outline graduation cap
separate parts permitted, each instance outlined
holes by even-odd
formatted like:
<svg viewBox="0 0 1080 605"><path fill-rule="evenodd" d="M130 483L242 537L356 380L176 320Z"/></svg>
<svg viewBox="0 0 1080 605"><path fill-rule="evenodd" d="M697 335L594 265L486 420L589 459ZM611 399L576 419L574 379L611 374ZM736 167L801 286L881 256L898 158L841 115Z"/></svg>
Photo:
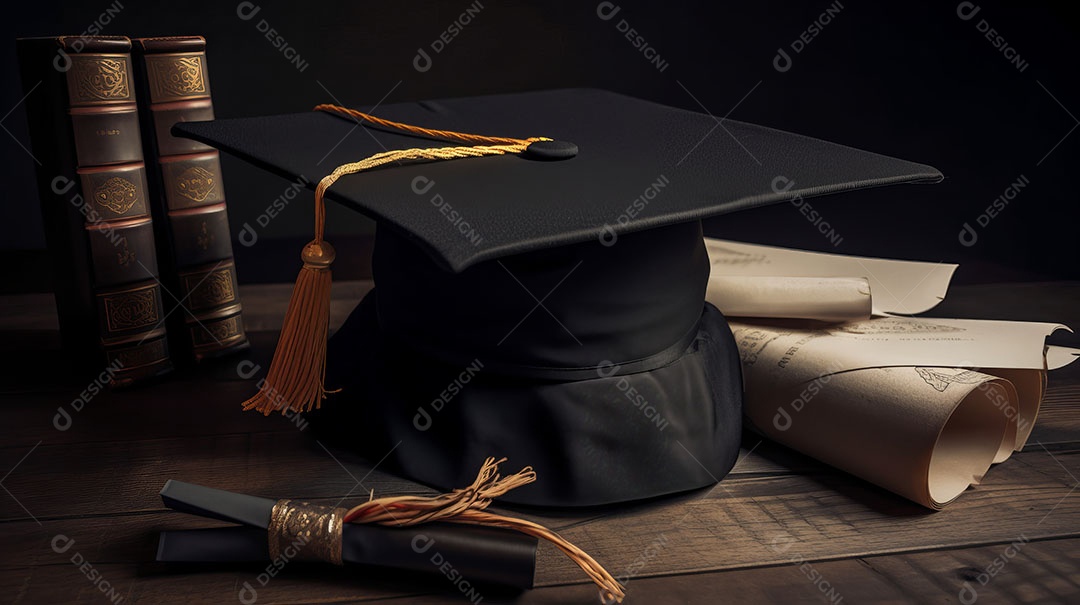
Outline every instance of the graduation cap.
<svg viewBox="0 0 1080 605"><path fill-rule="evenodd" d="M704 218L792 199L889 184L939 181L942 175L934 168L755 125L699 114L599 90L561 90L386 105L370 113L329 105L310 113L177 124L174 133L210 144L286 178L316 182L316 239L308 245L272 366L259 394L244 405L264 412L319 409L312 422L374 460L385 459L408 477L444 488L466 481L478 462L493 454L535 467L542 480L508 494L505 500L540 505L577 506L630 501L712 485L734 465L741 437L742 385L738 351L721 312L703 301L710 268L700 226ZM326 347L331 249L322 236L324 195L376 220L373 260L374 287Z"/></svg>

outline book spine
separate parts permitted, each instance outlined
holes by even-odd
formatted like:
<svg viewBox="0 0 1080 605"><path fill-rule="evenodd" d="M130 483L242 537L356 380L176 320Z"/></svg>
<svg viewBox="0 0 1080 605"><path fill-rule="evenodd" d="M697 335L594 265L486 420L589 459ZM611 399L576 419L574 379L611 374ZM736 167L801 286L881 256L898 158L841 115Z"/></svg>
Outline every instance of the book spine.
<svg viewBox="0 0 1080 605"><path fill-rule="evenodd" d="M17 44L24 86L29 98L27 104L32 151L37 163L38 188L53 270L58 311L64 348L86 370L104 364L114 385L125 385L172 371L153 231L132 76L130 41L124 37L72 38L20 39Z"/></svg>
<svg viewBox="0 0 1080 605"><path fill-rule="evenodd" d="M219 154L214 148L191 140L172 136L171 129L176 122L213 120L214 115L206 64L205 41L201 36L135 39L134 43L136 63L140 82L140 113L145 151L151 165L149 183L165 282L177 295L174 329L174 341L184 348L189 359L199 361L248 348L248 342L243 323Z"/></svg>

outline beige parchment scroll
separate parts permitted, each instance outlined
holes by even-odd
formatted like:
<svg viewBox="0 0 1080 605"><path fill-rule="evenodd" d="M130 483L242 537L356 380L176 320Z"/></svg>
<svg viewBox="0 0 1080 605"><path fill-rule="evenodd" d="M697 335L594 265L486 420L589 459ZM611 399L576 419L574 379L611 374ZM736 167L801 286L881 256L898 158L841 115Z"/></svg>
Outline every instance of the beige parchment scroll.
<svg viewBox="0 0 1080 605"><path fill-rule="evenodd" d="M759 317L785 317L840 321L866 318L871 314L915 314L925 312L944 299L949 283L957 264L905 261L821 253L704 238L711 265L710 289L720 310L730 316ZM799 279L765 281L765 278L795 278ZM723 307L733 301L738 302L738 307Z"/></svg>
<svg viewBox="0 0 1080 605"><path fill-rule="evenodd" d="M933 509L939 509L982 478L993 463L1003 461L1028 439L1044 393L1047 367L1045 336L1063 326L1041 323L884 317L826 327L806 321L731 321L731 327L741 354L745 387L745 413L754 428L770 438ZM1075 360L1075 352L1055 352L1055 364Z"/></svg>
<svg viewBox="0 0 1080 605"><path fill-rule="evenodd" d="M830 322L838 322L870 318L872 311L871 289L867 279L855 277L801 277L712 275L709 280L706 299L730 317L756 317L809 319Z"/></svg>

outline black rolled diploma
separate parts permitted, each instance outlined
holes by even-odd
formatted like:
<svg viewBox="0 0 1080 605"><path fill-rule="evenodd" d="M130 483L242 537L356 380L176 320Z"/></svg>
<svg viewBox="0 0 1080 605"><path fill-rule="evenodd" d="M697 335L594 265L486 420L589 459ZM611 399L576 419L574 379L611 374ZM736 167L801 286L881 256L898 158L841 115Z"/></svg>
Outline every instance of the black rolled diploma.
<svg viewBox="0 0 1080 605"><path fill-rule="evenodd" d="M341 527L341 560L345 563L379 566L445 576L448 566L472 582L496 584L518 588L531 588L533 583L537 542L535 538L509 530L450 523L432 523L402 528L346 523ZM161 532L156 557L158 562L225 563L271 561L268 530L277 500L245 495L188 483L170 480L160 492L164 504L174 510L242 524L240 526ZM302 535L280 541L276 563L297 559L309 544Z"/></svg>

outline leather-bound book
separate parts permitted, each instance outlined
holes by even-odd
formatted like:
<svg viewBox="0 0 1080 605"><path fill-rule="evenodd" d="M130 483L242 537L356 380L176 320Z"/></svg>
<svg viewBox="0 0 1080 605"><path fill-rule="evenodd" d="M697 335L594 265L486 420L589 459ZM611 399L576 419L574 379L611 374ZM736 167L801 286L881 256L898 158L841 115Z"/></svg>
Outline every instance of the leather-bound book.
<svg viewBox="0 0 1080 605"><path fill-rule="evenodd" d="M214 116L206 62L206 41L200 35L133 39L144 149L147 154L151 205L157 229L159 258L165 285L176 294L175 311L167 304L178 361L182 353L185 359L198 361L248 348L242 317L219 155L212 147L188 139L171 136L170 130L176 122L213 120Z"/></svg>
<svg viewBox="0 0 1080 605"><path fill-rule="evenodd" d="M133 80L130 39L124 37L48 37L16 40L40 200L52 268L62 342L70 362L82 370L95 372L99 381L123 385L171 371L172 367L166 333L162 288L160 284Z"/></svg>

